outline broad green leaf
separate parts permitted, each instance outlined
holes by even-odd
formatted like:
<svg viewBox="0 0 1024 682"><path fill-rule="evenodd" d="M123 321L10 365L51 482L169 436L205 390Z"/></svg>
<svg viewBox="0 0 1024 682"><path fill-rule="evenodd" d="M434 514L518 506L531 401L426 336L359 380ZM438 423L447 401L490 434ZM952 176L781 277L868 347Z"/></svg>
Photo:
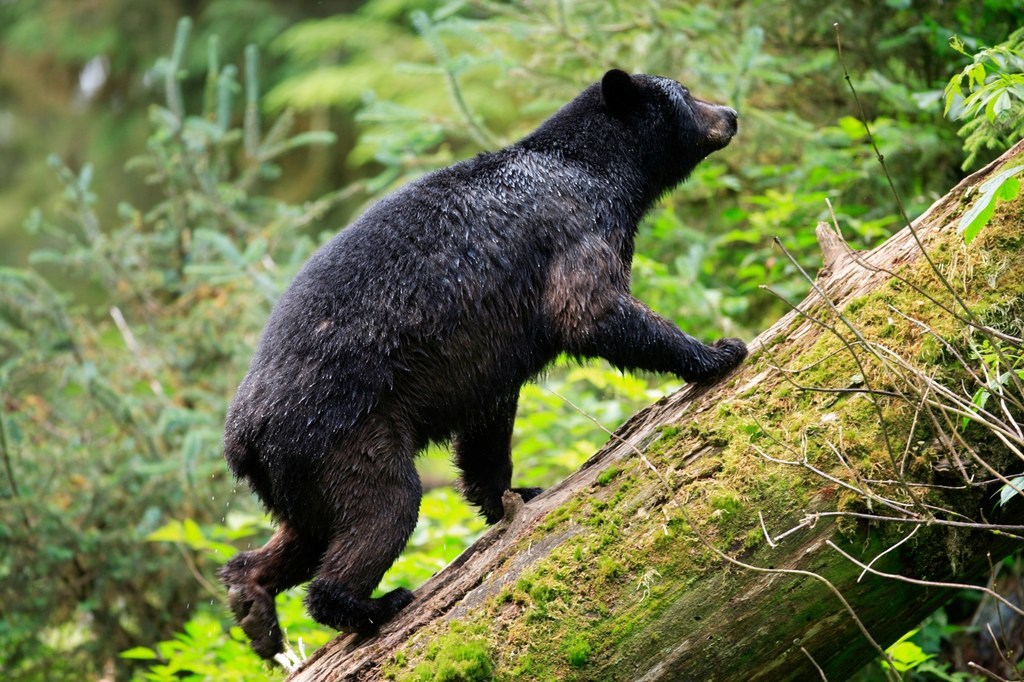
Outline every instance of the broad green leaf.
<svg viewBox="0 0 1024 682"><path fill-rule="evenodd" d="M1019 180L1014 176L1024 169L1024 164L1004 170L980 185L978 189L979 196L969 210L964 213L958 225L957 231L962 234L966 244L970 244L980 231L987 223L994 211L997 198L1005 200L1013 200L1019 194L1020 186Z"/></svg>
<svg viewBox="0 0 1024 682"><path fill-rule="evenodd" d="M205 541L204 550L213 554L221 561L226 560L238 552L237 548L230 544L212 541Z"/></svg>
<svg viewBox="0 0 1024 682"><path fill-rule="evenodd" d="M965 214L958 227L958 232L962 232L965 244L970 244L980 231L987 223L994 211L995 203L996 198L994 194L988 194L980 197L970 211Z"/></svg>
<svg viewBox="0 0 1024 682"><path fill-rule="evenodd" d="M165 525L150 533L146 536L146 540L153 542L180 542L184 541L185 537L181 524L175 520Z"/></svg>
<svg viewBox="0 0 1024 682"><path fill-rule="evenodd" d="M1020 490L1024 490L1024 476L1019 476L1010 480L1010 484L1003 486L998 493L1000 498L998 503L1000 507L1004 506L1016 495L1018 495Z"/></svg>
<svg viewBox="0 0 1024 682"><path fill-rule="evenodd" d="M1020 180L1016 177L1008 177L997 191L998 198L1003 201L1012 201L1017 197L1020 191Z"/></svg>
<svg viewBox="0 0 1024 682"><path fill-rule="evenodd" d="M862 138L866 135L865 128L863 122L856 118L851 116L846 116L841 118L838 122L840 128L850 139L855 140Z"/></svg>
<svg viewBox="0 0 1024 682"><path fill-rule="evenodd" d="M882 662L883 667L890 667L900 672L905 672L913 669L934 656L926 653L916 644L908 640L918 633L918 629L913 629L907 633L885 651L892 659L891 667L887 662Z"/></svg>
<svg viewBox="0 0 1024 682"><path fill-rule="evenodd" d="M903 642L895 645L887 651L892 658L892 667L899 672L905 672L914 669L922 663L934 657L934 655L926 654L918 645L911 642Z"/></svg>
<svg viewBox="0 0 1024 682"><path fill-rule="evenodd" d="M997 117L1004 111L1010 108L1011 104L1009 96L1005 88L991 93L987 100L985 111L986 118L990 123L994 123Z"/></svg>
<svg viewBox="0 0 1024 682"><path fill-rule="evenodd" d="M1020 173L1024 169L1024 165L1018 165L1002 171L986 181L979 186L979 191L985 193L993 191L1002 185L1005 179Z"/></svg>
<svg viewBox="0 0 1024 682"><path fill-rule="evenodd" d="M983 63L977 63L970 67L968 74L971 87L979 86L984 84L986 76L986 70Z"/></svg>
<svg viewBox="0 0 1024 682"><path fill-rule="evenodd" d="M157 653L152 649L147 647L139 646L122 651L119 655L122 658L140 660L149 660L158 658Z"/></svg>
<svg viewBox="0 0 1024 682"><path fill-rule="evenodd" d="M190 546L196 548L202 548L205 544L206 540L201 529L196 522L191 519L186 518L183 523L184 534L186 543Z"/></svg>

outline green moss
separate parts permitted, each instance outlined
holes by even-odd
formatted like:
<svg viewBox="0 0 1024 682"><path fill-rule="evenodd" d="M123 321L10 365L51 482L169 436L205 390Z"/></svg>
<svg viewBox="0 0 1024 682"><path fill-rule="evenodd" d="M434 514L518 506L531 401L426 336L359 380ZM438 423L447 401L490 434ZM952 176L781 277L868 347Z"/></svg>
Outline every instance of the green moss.
<svg viewBox="0 0 1024 682"><path fill-rule="evenodd" d="M732 516L739 513L743 508L743 504L741 500L735 493L729 492L722 492L714 495L709 500L711 507L721 513L715 515L715 518L722 519L727 519Z"/></svg>
<svg viewBox="0 0 1024 682"><path fill-rule="evenodd" d="M622 471L618 467L612 466L602 472L596 479L597 484L603 487L609 484Z"/></svg>
<svg viewBox="0 0 1024 682"><path fill-rule="evenodd" d="M583 667L589 660L591 649L589 642L581 635L578 635L567 642L565 649L566 654L569 665L576 668Z"/></svg>
<svg viewBox="0 0 1024 682"><path fill-rule="evenodd" d="M555 596L557 591L549 582L538 582L530 586L528 593L536 606L540 607L545 607Z"/></svg>
<svg viewBox="0 0 1024 682"><path fill-rule="evenodd" d="M533 659L529 653L527 653L520 657L516 664L512 666L508 673L511 678L518 678L531 677L530 672L535 669L535 667Z"/></svg>
<svg viewBox="0 0 1024 682"><path fill-rule="evenodd" d="M623 566L621 562L611 556L604 556L599 559L598 566L597 575L605 581L612 582L616 581L622 577L623 573Z"/></svg>
<svg viewBox="0 0 1024 682"><path fill-rule="evenodd" d="M933 336L928 336L922 341L920 350L917 355L918 360L927 364L937 364L944 352L944 346L938 339Z"/></svg>
<svg viewBox="0 0 1024 682"><path fill-rule="evenodd" d="M763 531L759 528L752 528L745 534L743 545L745 549L752 549L760 545L764 539Z"/></svg>
<svg viewBox="0 0 1024 682"><path fill-rule="evenodd" d="M549 532L557 526L565 522L574 516L579 515L583 502L587 498L578 497L573 499L547 516L539 528L545 532Z"/></svg>
<svg viewBox="0 0 1024 682"><path fill-rule="evenodd" d="M486 682L494 679L494 670L487 643L482 637L467 637L468 633L453 625L452 629L449 633L442 635L432 642L425 657L412 671L398 677L401 682ZM396 654L395 661L398 666L404 664L404 659L400 662Z"/></svg>
<svg viewBox="0 0 1024 682"><path fill-rule="evenodd" d="M668 439L670 440L676 438L680 433L680 427L675 425L670 425L668 426L663 426L658 429L660 436L664 439Z"/></svg>

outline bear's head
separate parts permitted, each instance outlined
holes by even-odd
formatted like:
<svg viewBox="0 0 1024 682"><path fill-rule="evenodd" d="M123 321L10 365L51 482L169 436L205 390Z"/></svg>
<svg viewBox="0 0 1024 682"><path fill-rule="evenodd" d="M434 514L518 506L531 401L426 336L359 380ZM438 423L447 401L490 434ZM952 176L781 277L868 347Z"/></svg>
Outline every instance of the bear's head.
<svg viewBox="0 0 1024 682"><path fill-rule="evenodd" d="M683 181L698 163L713 152L726 146L737 132L737 112L731 108L707 102L692 96L684 86L672 79L642 74L632 75L614 68L560 110L523 142L529 147L558 152L562 155L616 173L626 169L640 172L645 195L642 201L647 202Z"/></svg>
<svg viewBox="0 0 1024 682"><path fill-rule="evenodd" d="M640 74L631 75L615 68L605 74L600 84L601 95L608 113L622 133L633 139L638 151L644 155L648 170L658 178L663 190L668 189L685 179L699 162L713 152L726 146L737 132L737 112L732 108L707 102L691 95L688 89L676 81L668 78Z"/></svg>

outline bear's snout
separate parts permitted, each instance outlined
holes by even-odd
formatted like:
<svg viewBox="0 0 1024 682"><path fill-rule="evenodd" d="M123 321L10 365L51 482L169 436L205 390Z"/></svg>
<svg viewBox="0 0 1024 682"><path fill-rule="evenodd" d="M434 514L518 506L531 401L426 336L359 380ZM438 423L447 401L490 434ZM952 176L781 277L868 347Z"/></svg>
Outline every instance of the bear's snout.
<svg viewBox="0 0 1024 682"><path fill-rule="evenodd" d="M731 107L700 101L699 104L705 127L705 138L711 149L718 149L726 147L738 131L738 113Z"/></svg>

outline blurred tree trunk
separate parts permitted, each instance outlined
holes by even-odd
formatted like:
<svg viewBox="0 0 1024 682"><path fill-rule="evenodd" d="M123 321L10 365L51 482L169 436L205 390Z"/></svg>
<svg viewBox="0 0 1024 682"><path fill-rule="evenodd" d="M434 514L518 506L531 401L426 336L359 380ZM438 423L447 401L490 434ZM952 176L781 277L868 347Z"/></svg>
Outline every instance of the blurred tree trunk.
<svg viewBox="0 0 1024 682"><path fill-rule="evenodd" d="M940 398L928 382L931 377L970 397L972 388L955 356L976 364L967 339L978 339L907 228L873 251L853 254L832 228L819 226L825 265L818 274L816 292L753 342L751 360L711 389L687 387L636 415L583 468L527 505L506 497L506 519L417 591L417 600L369 641L343 634L313 654L289 679L295 681L404 679L765 680L845 680L954 594L956 590L874 575L843 554L849 554L876 571L932 581L983 582L992 563L1021 545L1012 526L1001 533L972 525L1020 523L1020 495L1001 508L993 496L1023 464L1011 448L980 426L959 429L959 420L927 400ZM1024 210L1021 199L1000 205L977 239L966 249L955 225L985 179L1022 158L1020 143L1001 159L959 184L915 222L916 232L943 274L983 323L997 327L1024 309ZM877 349L887 348L903 359L887 367ZM1009 328L989 339L999 344L1020 330Z"/></svg>

